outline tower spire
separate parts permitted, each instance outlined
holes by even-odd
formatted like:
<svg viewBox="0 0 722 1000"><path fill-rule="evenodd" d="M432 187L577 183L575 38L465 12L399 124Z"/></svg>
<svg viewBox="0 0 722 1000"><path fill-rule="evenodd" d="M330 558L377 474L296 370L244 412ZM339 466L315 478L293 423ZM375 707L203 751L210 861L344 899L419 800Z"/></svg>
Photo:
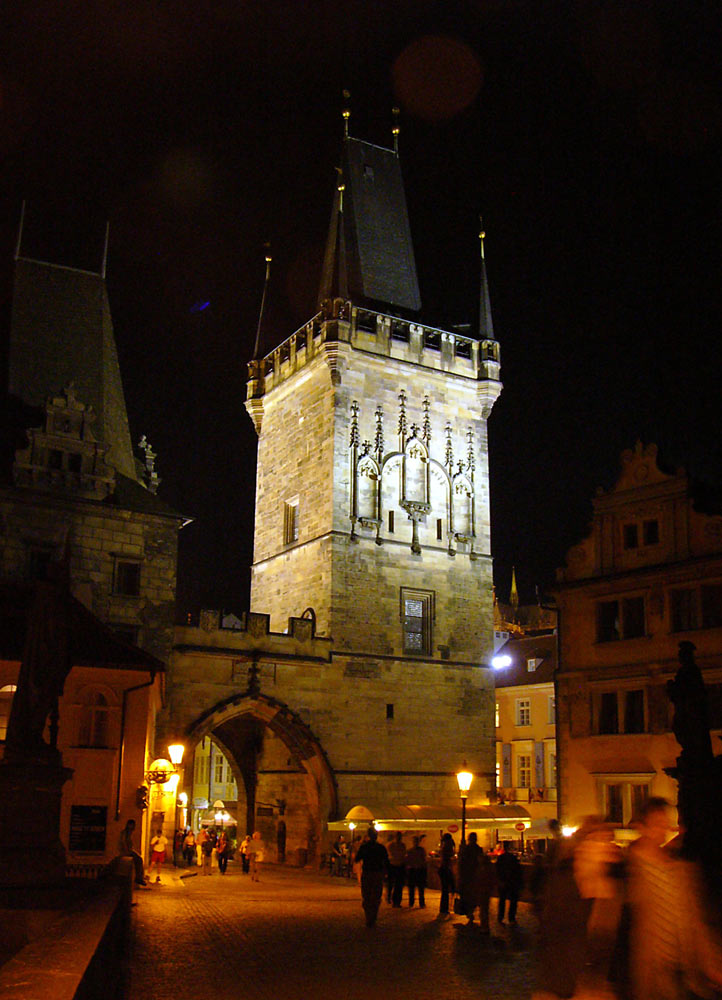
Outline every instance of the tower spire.
<svg viewBox="0 0 722 1000"><path fill-rule="evenodd" d="M253 355L253 360L260 360L261 340L263 321L265 310L267 294L270 281L270 270L272 259L270 251L270 243L265 243L265 260L266 264L264 284L260 308Z"/></svg>
<svg viewBox="0 0 722 1000"><path fill-rule="evenodd" d="M510 603L515 610L518 609L519 601L519 597L517 587L515 571L515 567L513 565L512 570L511 584L510 591Z"/></svg>
<svg viewBox="0 0 722 1000"><path fill-rule="evenodd" d="M485 259L485 251L484 242L486 234L483 227L483 220L481 214L479 218L480 228L479 236L480 244L480 292L479 315L479 340L495 340L493 326Z"/></svg>

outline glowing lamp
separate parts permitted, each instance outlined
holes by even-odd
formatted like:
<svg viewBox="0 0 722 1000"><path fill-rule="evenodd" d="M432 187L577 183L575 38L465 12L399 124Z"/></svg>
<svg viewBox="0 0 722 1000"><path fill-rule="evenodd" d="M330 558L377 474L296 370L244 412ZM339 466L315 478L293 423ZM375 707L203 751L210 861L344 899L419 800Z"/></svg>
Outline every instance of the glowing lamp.
<svg viewBox="0 0 722 1000"><path fill-rule="evenodd" d="M184 745L179 743L170 745L168 747L169 756L172 763L176 767L182 763L184 751Z"/></svg>
<svg viewBox="0 0 722 1000"><path fill-rule="evenodd" d="M492 658L491 663L492 667L496 670L505 668L511 665L512 659L509 654L498 654Z"/></svg>
<svg viewBox="0 0 722 1000"><path fill-rule="evenodd" d="M461 797L466 799L474 777L472 773L465 770L458 772L456 776ZM466 766L466 762L464 762L464 769Z"/></svg>

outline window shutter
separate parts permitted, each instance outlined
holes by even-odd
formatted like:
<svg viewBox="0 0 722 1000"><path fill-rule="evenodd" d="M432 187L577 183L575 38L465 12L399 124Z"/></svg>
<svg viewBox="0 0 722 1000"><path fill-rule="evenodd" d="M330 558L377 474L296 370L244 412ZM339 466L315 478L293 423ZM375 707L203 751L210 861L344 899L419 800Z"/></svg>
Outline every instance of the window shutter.
<svg viewBox="0 0 722 1000"><path fill-rule="evenodd" d="M539 741L535 743L534 749L535 769L535 783L537 788L543 788L545 784L544 777L544 746L543 742Z"/></svg>
<svg viewBox="0 0 722 1000"><path fill-rule="evenodd" d="M511 767L512 747L510 743L504 743L502 746L502 771L503 787L508 788L512 787L512 776Z"/></svg>

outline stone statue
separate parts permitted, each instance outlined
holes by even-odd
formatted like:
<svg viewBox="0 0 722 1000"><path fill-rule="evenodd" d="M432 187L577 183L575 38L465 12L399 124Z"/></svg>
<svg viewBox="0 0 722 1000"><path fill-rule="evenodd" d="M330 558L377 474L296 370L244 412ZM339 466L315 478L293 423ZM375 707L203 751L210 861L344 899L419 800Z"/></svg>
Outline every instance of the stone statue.
<svg viewBox="0 0 722 1000"><path fill-rule="evenodd" d="M21 763L37 762L59 766L60 756L56 748L44 741L44 732L49 715L55 711L71 666L70 649L70 604L71 600L66 563L48 565L48 578L35 583L32 601L29 607L24 651L8 725L4 758L6 762Z"/></svg>
<svg viewBox="0 0 722 1000"><path fill-rule="evenodd" d="M674 706L673 730L676 738L682 749L682 755L692 761L707 762L712 760L713 756L709 728L709 718L707 694L701 672L694 658L695 646L691 641L681 641L679 645L679 658L680 666L673 680L667 682L667 693Z"/></svg>

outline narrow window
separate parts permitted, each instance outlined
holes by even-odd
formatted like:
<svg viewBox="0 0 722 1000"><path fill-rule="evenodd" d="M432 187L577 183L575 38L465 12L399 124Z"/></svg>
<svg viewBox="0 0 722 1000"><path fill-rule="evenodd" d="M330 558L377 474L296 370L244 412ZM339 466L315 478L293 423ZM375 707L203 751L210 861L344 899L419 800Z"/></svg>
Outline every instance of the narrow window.
<svg viewBox="0 0 722 1000"><path fill-rule="evenodd" d="M495 702L495 726L498 728L500 724L500 706L499 702Z"/></svg>
<svg viewBox="0 0 722 1000"><path fill-rule="evenodd" d="M550 788L556 788L557 784L557 757L556 752L550 752L548 759L549 763L548 766L549 767L548 784Z"/></svg>
<svg viewBox="0 0 722 1000"><path fill-rule="evenodd" d="M644 597L623 598L622 605L623 637L628 638L640 637L646 635L645 622L645 614Z"/></svg>
<svg viewBox="0 0 722 1000"><path fill-rule="evenodd" d="M517 758L518 770L518 778L517 787L522 788L529 788L531 785L531 754L519 754Z"/></svg>
<svg viewBox="0 0 722 1000"><path fill-rule="evenodd" d="M12 702L14 694L17 689L16 685L11 684L0 687L0 741L5 741Z"/></svg>
<svg viewBox="0 0 722 1000"><path fill-rule="evenodd" d="M702 586L701 591L702 627L707 628L717 627L722 625L722 584Z"/></svg>
<svg viewBox="0 0 722 1000"><path fill-rule="evenodd" d="M621 784L610 784L606 786L606 821L613 823L623 823L623 798L622 793L623 789Z"/></svg>
<svg viewBox="0 0 722 1000"><path fill-rule="evenodd" d="M442 519L437 519L436 524L436 536L438 541L442 540L442 530L443 524Z"/></svg>
<svg viewBox="0 0 722 1000"><path fill-rule="evenodd" d="M386 719L391 721L394 717L394 706L391 702L386 705Z"/></svg>
<svg viewBox="0 0 722 1000"><path fill-rule="evenodd" d="M108 702L104 694L100 692L95 692L88 698L81 711L78 745L84 747L93 747L100 748L108 746Z"/></svg>
<svg viewBox="0 0 722 1000"><path fill-rule="evenodd" d="M117 595L128 596L139 596L140 592L140 575L141 565L139 561L135 560L128 560L116 558L114 570L113 592Z"/></svg>
<svg viewBox="0 0 722 1000"><path fill-rule="evenodd" d="M420 654L429 654L431 650L431 631L433 612L433 592L401 588L401 615L403 631L403 647L404 653Z"/></svg>
<svg viewBox="0 0 722 1000"><path fill-rule="evenodd" d="M284 502L284 544L292 544L298 541L299 533L298 504L298 500Z"/></svg>
<svg viewBox="0 0 722 1000"><path fill-rule="evenodd" d="M555 695L550 695L548 698L548 724L553 725L556 721Z"/></svg>
<svg viewBox="0 0 722 1000"><path fill-rule="evenodd" d="M389 533L394 533L394 511L390 510L388 513L388 529Z"/></svg>
<svg viewBox="0 0 722 1000"><path fill-rule="evenodd" d="M516 726L529 726L531 723L531 704L529 698L518 698L516 701Z"/></svg>
<svg viewBox="0 0 722 1000"><path fill-rule="evenodd" d="M625 692L624 707L624 733L642 733L645 731L644 724L644 691L640 689Z"/></svg>
<svg viewBox="0 0 722 1000"><path fill-rule="evenodd" d="M598 734L617 734L619 730L618 725L618 704L617 691L611 692L603 692L600 697L599 707L598 728Z"/></svg>
<svg viewBox="0 0 722 1000"><path fill-rule="evenodd" d="M671 631L676 632L697 629L699 620L697 594L694 589L678 589L670 592L670 605Z"/></svg>
<svg viewBox="0 0 722 1000"><path fill-rule="evenodd" d="M613 641L620 638L619 605L618 601L614 600L612 601L602 601L597 604L597 641L602 642Z"/></svg>

